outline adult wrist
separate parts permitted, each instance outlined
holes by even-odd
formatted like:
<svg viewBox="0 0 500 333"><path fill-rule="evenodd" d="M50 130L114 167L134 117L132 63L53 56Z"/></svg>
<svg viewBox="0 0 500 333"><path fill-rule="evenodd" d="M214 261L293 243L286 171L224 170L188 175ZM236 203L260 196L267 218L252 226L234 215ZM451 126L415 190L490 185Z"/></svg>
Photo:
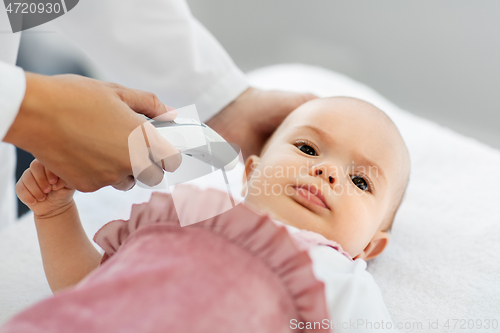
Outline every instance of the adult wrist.
<svg viewBox="0 0 500 333"><path fill-rule="evenodd" d="M32 145L39 141L32 138L40 138L37 134L47 122L46 117L48 117L39 111L43 108L44 99L50 98L50 90L46 89L48 78L41 75L26 72L25 75L26 84L25 93L16 116L3 141L16 145L18 147L31 152Z"/></svg>
<svg viewBox="0 0 500 333"><path fill-rule="evenodd" d="M25 95L26 83L26 79L24 71L20 68L0 61L0 108L1 112L0 117L0 137L3 141L8 142L5 138L18 113L20 106Z"/></svg>

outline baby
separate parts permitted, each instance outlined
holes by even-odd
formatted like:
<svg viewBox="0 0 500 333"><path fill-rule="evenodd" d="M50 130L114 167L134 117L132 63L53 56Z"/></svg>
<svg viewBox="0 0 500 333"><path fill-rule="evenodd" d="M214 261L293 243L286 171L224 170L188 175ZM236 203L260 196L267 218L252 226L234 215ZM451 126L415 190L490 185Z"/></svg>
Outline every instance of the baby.
<svg viewBox="0 0 500 333"><path fill-rule="evenodd" d="M374 314L389 318L380 295L363 262L379 255L387 245L392 224L408 183L410 164L408 151L401 136L393 122L381 111L371 104L354 98L334 97L314 100L304 104L289 115L264 146L260 156L251 155L246 161L243 193L247 195L244 204L290 226L319 234L341 246L335 250L322 248L310 254L317 267L314 274L325 283L331 319L345 320L356 309L358 318L372 318ZM81 225L73 196L74 190L67 187L65 182L35 160L16 185L16 191L20 199L33 211L46 275L51 289L57 291L76 284L100 265L102 257L87 237ZM345 274L347 268L354 276L363 272L363 276L345 280L345 275L335 277L336 271ZM332 255L336 252L347 252L349 258L362 260L351 261L340 254L341 259ZM349 315L339 309L339 304L348 304ZM355 293L361 287L364 293ZM364 264L362 270L355 267ZM118 238L127 237L120 233Z"/></svg>
<svg viewBox="0 0 500 333"><path fill-rule="evenodd" d="M298 228L313 231L340 244L352 258L371 259L379 255L388 243L391 226L408 184L410 165L409 153L399 132L388 116L374 106L359 99L344 97L334 97L313 100L299 107L288 116L265 145L260 157L253 155L248 158L245 165L246 177L244 190L249 189L244 202L282 222Z"/></svg>

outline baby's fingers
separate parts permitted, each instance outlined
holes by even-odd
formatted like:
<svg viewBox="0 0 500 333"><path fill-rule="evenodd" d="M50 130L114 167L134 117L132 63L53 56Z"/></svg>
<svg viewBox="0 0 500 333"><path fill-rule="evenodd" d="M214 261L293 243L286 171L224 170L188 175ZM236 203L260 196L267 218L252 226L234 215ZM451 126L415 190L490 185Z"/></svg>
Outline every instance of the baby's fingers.
<svg viewBox="0 0 500 333"><path fill-rule="evenodd" d="M30 169L26 169L21 178L16 186L16 191L20 199L27 204L34 204L38 201L42 201L45 200L46 196L40 188L37 183Z"/></svg>
<svg viewBox="0 0 500 333"><path fill-rule="evenodd" d="M39 162L36 159L31 162L30 167L31 172L39 187L44 193L48 193L52 190L52 186L49 182L50 177L48 173L53 174L48 170ZM57 182L57 178L56 176L56 180Z"/></svg>
<svg viewBox="0 0 500 333"><path fill-rule="evenodd" d="M27 205L32 205L36 203L37 201L33 196L28 190L22 181L23 180L19 180L16 185L15 189L17 195L22 202Z"/></svg>
<svg viewBox="0 0 500 333"><path fill-rule="evenodd" d="M55 191L57 191L67 186L67 184L63 179L59 178L58 177L57 183L52 185L52 189Z"/></svg>
<svg viewBox="0 0 500 333"><path fill-rule="evenodd" d="M44 167L45 172L48 180L51 185L56 184L59 178L58 176L53 173L53 172L48 169Z"/></svg>

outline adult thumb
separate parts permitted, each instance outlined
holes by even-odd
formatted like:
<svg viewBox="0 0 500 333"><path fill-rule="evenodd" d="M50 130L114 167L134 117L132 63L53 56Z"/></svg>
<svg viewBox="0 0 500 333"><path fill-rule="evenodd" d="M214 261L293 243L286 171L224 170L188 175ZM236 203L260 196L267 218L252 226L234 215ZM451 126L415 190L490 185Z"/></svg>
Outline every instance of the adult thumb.
<svg viewBox="0 0 500 333"><path fill-rule="evenodd" d="M119 95L122 101L126 103L133 111L144 115L152 119L158 117L160 118L157 120L168 121L173 120L177 115L177 111L172 107L163 104L157 96L153 93L135 89L124 88L119 91Z"/></svg>

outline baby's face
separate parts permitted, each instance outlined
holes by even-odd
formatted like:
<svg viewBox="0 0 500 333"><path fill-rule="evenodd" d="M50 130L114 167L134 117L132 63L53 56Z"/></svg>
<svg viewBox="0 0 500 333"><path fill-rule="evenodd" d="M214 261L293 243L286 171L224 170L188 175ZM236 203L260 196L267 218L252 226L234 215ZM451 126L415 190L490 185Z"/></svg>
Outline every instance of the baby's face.
<svg viewBox="0 0 500 333"><path fill-rule="evenodd" d="M369 104L358 100L346 98L330 98L313 100L301 106L288 116L267 144L261 157L252 156L246 161L247 189L246 203L289 225L316 232L339 243L353 257L368 259L379 254L387 243L388 237L383 224L408 173L409 165L406 149L397 129L380 111ZM371 243L371 254L365 252Z"/></svg>

